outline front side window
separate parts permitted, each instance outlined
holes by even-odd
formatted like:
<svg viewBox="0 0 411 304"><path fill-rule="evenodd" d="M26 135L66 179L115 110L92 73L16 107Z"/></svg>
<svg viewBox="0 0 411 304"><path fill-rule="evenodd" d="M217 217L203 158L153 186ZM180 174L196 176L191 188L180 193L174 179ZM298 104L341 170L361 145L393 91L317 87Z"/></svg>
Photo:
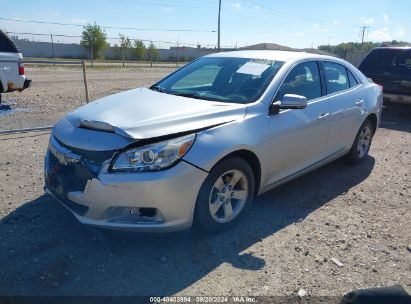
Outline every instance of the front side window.
<svg viewBox="0 0 411 304"><path fill-rule="evenodd" d="M285 94L294 94L306 97L308 101L314 99L321 97L321 84L319 71L318 66L316 62L304 62L294 67L287 76L284 81L280 87L275 100L277 101L282 99Z"/></svg>
<svg viewBox="0 0 411 304"><path fill-rule="evenodd" d="M226 58L218 57L205 57L191 63L152 86L151 89L165 93L193 98L225 102L244 103L254 102L262 95L284 62L278 61L261 59L239 58L230 57Z"/></svg>
<svg viewBox="0 0 411 304"><path fill-rule="evenodd" d="M350 87L346 69L345 67L339 64L330 62L323 62L324 69L326 81L327 94L331 94L348 89Z"/></svg>

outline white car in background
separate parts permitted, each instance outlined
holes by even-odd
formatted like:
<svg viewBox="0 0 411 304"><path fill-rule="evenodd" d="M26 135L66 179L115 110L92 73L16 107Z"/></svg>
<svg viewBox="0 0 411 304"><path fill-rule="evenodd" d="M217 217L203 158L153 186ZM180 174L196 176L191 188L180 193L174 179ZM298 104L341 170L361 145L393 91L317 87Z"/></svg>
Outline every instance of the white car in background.
<svg viewBox="0 0 411 304"><path fill-rule="evenodd" d="M22 62L23 58L22 54L14 43L4 32L0 30L0 103L1 101L1 94L6 92L21 91L27 88L31 85L31 79L29 79L25 76L24 63Z"/></svg>

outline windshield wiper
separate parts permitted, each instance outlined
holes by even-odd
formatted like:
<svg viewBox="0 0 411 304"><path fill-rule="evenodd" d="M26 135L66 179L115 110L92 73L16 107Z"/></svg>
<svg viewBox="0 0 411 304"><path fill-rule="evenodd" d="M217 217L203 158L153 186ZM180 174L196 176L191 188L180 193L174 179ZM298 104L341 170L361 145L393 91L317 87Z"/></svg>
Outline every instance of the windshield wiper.
<svg viewBox="0 0 411 304"><path fill-rule="evenodd" d="M192 92L167 92L170 94L178 96L186 97L190 98L206 100L213 101L221 101L221 100L214 98L209 97Z"/></svg>
<svg viewBox="0 0 411 304"><path fill-rule="evenodd" d="M157 85L153 85L149 88L152 90L157 91L163 93L167 93L167 91L163 88Z"/></svg>

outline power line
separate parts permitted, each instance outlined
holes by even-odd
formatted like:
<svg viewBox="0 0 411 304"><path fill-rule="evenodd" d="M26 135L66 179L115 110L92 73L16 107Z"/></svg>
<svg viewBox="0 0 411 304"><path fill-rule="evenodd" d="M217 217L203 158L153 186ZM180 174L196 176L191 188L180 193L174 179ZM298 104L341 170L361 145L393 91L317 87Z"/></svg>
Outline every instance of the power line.
<svg viewBox="0 0 411 304"><path fill-rule="evenodd" d="M221 9L221 0L219 0L218 18L218 44L217 49L218 47L218 52L220 52L220 35L221 29L220 25Z"/></svg>
<svg viewBox="0 0 411 304"><path fill-rule="evenodd" d="M174 29L152 28L142 28L128 27L106 26L101 26L102 28L109 29L120 29L127 30L148 31L156 31L177 32L209 32L213 33L217 31L213 30L209 30L187 29ZM44 21L34 20L28 20L13 18L6 18L0 17L0 20L2 20L20 22L28 23L43 24L53 25L66 26L71 26L82 27L86 25L84 24L67 23L55 22Z"/></svg>
<svg viewBox="0 0 411 304"><path fill-rule="evenodd" d="M249 7L251 8L255 8L257 7L262 9L265 13L277 16L285 17L290 18L294 18L300 20L301 22L305 22L310 23L314 22L322 24L331 24L334 22L304 16L280 10L252 2L248 0L239 0L241 1ZM346 27L353 28L353 25L343 24L339 24L339 27Z"/></svg>
<svg viewBox="0 0 411 304"><path fill-rule="evenodd" d="M42 36L48 36L51 34L49 33L40 33L22 32L14 32L6 31L7 34L21 35L25 35ZM52 35L58 37L63 37L76 38L80 38L83 36L74 35L56 34L53 33Z"/></svg>
<svg viewBox="0 0 411 304"><path fill-rule="evenodd" d="M177 4L173 3L171 6L170 3L164 2L157 2L155 3L151 2L143 1L119 0L106 0L108 1L118 3L124 3L128 5L130 4L134 4L146 6L168 7L179 7L188 8L199 9L206 8L206 6L187 5L185 4Z"/></svg>
<svg viewBox="0 0 411 304"><path fill-rule="evenodd" d="M276 9L249 1L245 0L240 0L244 3L249 5L247 6L254 8L257 6L262 9L269 13L282 16L291 17L295 18L312 22L326 23L325 21L308 17L299 15Z"/></svg>
<svg viewBox="0 0 411 304"><path fill-rule="evenodd" d="M276 24L272 22L267 21L257 18L240 13L239 12L228 9L225 8L224 10L237 15L241 16L241 17L249 19L254 20L261 23L268 24L275 26L277 28L296 33L296 32L301 31L298 29L286 26L280 24ZM333 34L332 36L324 34L312 33L306 33L307 35L319 37L320 36L327 38L335 38L343 40L351 40L351 38L335 36Z"/></svg>

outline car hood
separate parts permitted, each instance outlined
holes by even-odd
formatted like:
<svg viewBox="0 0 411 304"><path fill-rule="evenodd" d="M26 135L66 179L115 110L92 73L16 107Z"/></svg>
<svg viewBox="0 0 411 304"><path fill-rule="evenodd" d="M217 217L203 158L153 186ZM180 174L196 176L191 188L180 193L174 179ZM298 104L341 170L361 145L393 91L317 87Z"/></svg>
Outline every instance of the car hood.
<svg viewBox="0 0 411 304"><path fill-rule="evenodd" d="M115 133L127 138L138 139L146 139L202 129L243 118L246 113L246 105L202 100L166 94L145 88L139 88L108 96L83 106L68 114L65 118L75 127Z"/></svg>

